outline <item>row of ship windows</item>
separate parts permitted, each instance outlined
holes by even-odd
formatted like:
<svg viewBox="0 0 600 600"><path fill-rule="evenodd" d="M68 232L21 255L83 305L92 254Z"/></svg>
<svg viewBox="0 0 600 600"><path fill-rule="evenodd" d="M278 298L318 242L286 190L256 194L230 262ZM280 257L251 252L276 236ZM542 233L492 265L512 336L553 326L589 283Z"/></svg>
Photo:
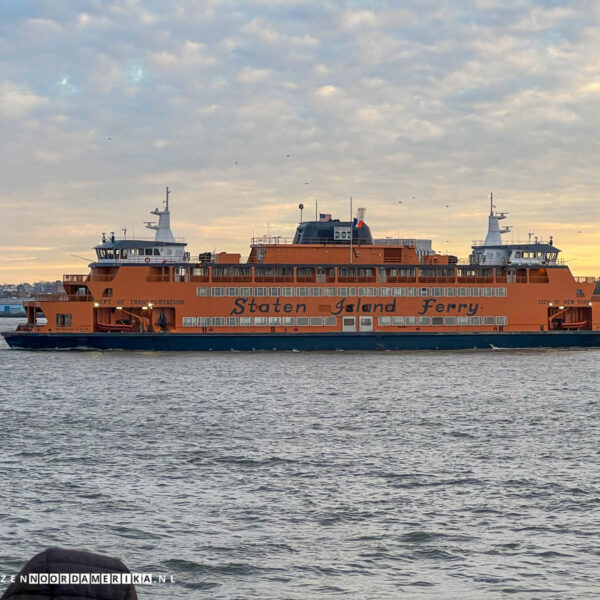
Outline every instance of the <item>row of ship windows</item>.
<svg viewBox="0 0 600 600"><path fill-rule="evenodd" d="M331 316L329 317L182 317L182 327L224 327L253 326L337 326L337 317ZM508 325L508 319L504 316L457 316L434 317L424 316L380 316L377 323L381 326L429 326L444 325L453 326Z"/></svg>
<svg viewBox="0 0 600 600"><path fill-rule="evenodd" d="M211 296L216 297L230 296L235 297L258 297L273 296L296 297L339 297L356 296L358 291L358 296L367 297L403 296L410 297L420 296L447 297L490 297L494 296L507 297L507 287L445 287L351 287L218 287L198 286L195 295L203 297Z"/></svg>

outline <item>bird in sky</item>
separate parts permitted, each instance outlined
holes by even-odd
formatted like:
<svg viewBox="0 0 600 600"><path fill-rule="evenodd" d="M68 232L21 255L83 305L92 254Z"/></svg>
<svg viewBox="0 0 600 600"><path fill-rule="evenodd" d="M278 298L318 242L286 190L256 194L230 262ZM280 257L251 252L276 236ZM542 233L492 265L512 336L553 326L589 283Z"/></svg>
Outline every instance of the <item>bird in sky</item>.
<svg viewBox="0 0 600 600"><path fill-rule="evenodd" d="M304 182L304 185L309 185L309 182Z"/></svg>

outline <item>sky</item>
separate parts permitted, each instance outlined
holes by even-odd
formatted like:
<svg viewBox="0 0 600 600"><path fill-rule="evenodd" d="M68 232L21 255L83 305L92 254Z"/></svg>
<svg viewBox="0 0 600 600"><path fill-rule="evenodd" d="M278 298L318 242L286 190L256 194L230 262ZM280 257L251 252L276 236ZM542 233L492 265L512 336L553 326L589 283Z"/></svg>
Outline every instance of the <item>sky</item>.
<svg viewBox="0 0 600 600"><path fill-rule="evenodd" d="M375 236L430 237L436 250L466 259L473 241L485 237L490 193L514 230L504 240L526 240L529 233L546 239L551 235L575 274L600 276L600 170L600 3L587 1L513 0L365 0L359 1L301 0L62 0L3 0L0 4L0 152L1 192L0 282L54 280L66 273L84 273L103 232L127 230L127 237L152 234L142 226L170 186L173 234L185 237L193 254L211 250L248 253L250 238L267 233L291 237L299 219L298 203L305 204L304 218L323 212L347 220L351 195L354 207L366 207L366 220Z"/></svg>

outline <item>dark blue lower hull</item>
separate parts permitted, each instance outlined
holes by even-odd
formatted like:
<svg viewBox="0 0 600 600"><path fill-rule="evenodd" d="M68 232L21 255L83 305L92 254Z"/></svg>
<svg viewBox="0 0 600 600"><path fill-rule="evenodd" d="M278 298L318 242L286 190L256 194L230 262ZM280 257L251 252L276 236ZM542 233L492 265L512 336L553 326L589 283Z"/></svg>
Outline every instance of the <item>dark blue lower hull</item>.
<svg viewBox="0 0 600 600"><path fill-rule="evenodd" d="M392 333L375 332L361 333L299 333L291 334L261 333L226 334L160 333L48 333L6 332L2 334L11 348L28 349L63 349L189 351L291 351L382 350L442 350L515 348L600 347L600 331L563 331L555 332L434 333L420 332Z"/></svg>

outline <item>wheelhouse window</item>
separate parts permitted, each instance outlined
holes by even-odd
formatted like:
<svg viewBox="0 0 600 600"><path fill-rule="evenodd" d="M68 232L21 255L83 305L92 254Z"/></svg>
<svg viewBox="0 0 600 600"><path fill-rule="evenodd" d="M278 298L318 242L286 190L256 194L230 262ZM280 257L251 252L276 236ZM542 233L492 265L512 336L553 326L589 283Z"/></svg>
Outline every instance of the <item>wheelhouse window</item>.
<svg viewBox="0 0 600 600"><path fill-rule="evenodd" d="M102 294L103 297L112 297L113 295L113 288L105 288Z"/></svg>

